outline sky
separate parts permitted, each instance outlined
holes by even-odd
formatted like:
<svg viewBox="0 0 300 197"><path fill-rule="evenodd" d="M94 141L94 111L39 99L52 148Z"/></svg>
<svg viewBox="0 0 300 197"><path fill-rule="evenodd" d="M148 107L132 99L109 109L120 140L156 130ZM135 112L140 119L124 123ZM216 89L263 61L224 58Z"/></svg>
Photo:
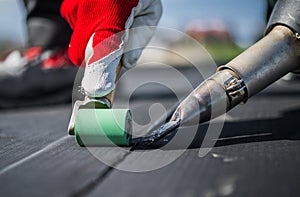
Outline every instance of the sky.
<svg viewBox="0 0 300 197"><path fill-rule="evenodd" d="M229 27L232 32L233 36L239 44L245 45L254 42L258 35L260 35L264 28L266 22L265 19L265 15L266 7L265 0L162 0L164 7L164 14L161 20L160 25L175 28L183 29L187 21L196 20L208 20L216 18L221 19Z"/></svg>
<svg viewBox="0 0 300 197"><path fill-rule="evenodd" d="M192 20L208 20L217 18L223 21L229 28L235 40L241 45L248 45L253 42L262 32L265 25L265 0L162 0L163 6L163 15L159 25L166 27L183 30L186 24L187 23ZM26 13L21 0L0 0L0 42L4 40L10 40L19 43L24 43L26 40L26 28L25 23Z"/></svg>
<svg viewBox="0 0 300 197"><path fill-rule="evenodd" d="M13 41L17 43L21 43L25 42L26 33L25 26L25 12L24 8L20 2L23 2L20 0L0 0L0 41L7 40Z"/></svg>

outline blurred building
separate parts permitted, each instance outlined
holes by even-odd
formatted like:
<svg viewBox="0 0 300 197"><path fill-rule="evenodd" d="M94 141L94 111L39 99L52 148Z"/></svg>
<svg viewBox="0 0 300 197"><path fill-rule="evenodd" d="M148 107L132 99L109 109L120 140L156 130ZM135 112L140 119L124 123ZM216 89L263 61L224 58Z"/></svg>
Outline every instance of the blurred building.
<svg viewBox="0 0 300 197"><path fill-rule="evenodd" d="M228 44L233 42L232 38L231 38L229 29L226 24L222 21L218 19L204 20L199 20L201 19L197 20L193 20L187 23L186 28L185 26L185 31L187 34L203 44L212 44L216 43L221 44Z"/></svg>
<svg viewBox="0 0 300 197"><path fill-rule="evenodd" d="M243 51L243 48L238 45L233 38L231 29L223 20L216 18L211 18L213 19L203 20L199 19L190 21L186 24L185 29L185 33L193 38L203 45L217 63L218 64L224 64Z"/></svg>

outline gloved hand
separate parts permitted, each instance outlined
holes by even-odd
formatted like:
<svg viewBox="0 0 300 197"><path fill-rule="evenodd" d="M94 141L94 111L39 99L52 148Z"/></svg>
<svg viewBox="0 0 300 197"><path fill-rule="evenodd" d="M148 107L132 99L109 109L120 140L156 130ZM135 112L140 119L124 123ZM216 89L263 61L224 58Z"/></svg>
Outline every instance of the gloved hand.
<svg viewBox="0 0 300 197"><path fill-rule="evenodd" d="M69 23L73 30L73 34L70 42L68 54L71 60L74 64L86 66L82 83L82 87L86 95L90 97L102 97L108 94L115 88L116 72L119 62L124 67L129 68L133 67L141 54L142 48L146 46L150 40L154 32L156 26L161 16L162 9L160 0L82 0L64 0L61 9L61 13ZM135 50L128 51L127 48L139 48ZM138 29L128 30L132 28Z"/></svg>

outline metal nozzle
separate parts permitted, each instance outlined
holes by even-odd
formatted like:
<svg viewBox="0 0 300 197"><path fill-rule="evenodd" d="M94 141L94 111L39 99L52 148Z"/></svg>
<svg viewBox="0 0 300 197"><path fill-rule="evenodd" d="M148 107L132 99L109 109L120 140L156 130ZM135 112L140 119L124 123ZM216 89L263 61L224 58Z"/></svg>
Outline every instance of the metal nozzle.
<svg viewBox="0 0 300 197"><path fill-rule="evenodd" d="M274 82L288 73L296 69L300 66L300 56L299 51L300 41L292 31L288 28L284 26L275 26L271 32L262 39L227 64L223 66L219 67L218 71L228 70L235 74L238 78L242 79L246 87L248 93L247 97L249 98L262 90Z"/></svg>
<svg viewBox="0 0 300 197"><path fill-rule="evenodd" d="M289 28L282 26L277 26L265 37L224 66L219 67L218 71L213 75L198 86L187 98L183 100L173 114L169 122L165 124L149 136L136 139L135 143L152 143L160 139L176 129L181 125L189 125L198 124L214 118L224 113L240 103L245 102L249 98L289 72L296 69L299 65L299 55L296 48L300 46L300 40L296 38L294 34Z"/></svg>
<svg viewBox="0 0 300 197"><path fill-rule="evenodd" d="M153 131L150 135L143 137L136 138L132 139L131 144L135 146L137 146L141 144L150 144L155 142L161 139L178 128L180 125L180 120L176 120L178 121L170 121L166 123L156 130Z"/></svg>
<svg viewBox="0 0 300 197"><path fill-rule="evenodd" d="M238 103L244 101L247 96L247 91L242 80L238 78L231 72L227 70L225 70L216 73L199 85L187 98L183 100L175 111L171 119L172 120L181 119L182 125L195 125L207 121L216 117L224 113Z"/></svg>
<svg viewBox="0 0 300 197"><path fill-rule="evenodd" d="M296 38L294 34L289 28L282 26L277 26L265 37L224 66L219 67L217 72L197 87L179 106L176 110L171 120L181 119L182 124L188 124L188 125L201 123L214 118L224 113L240 103L244 103L249 98L289 72L295 69L299 66L299 54L297 54L297 49L300 45L300 40Z"/></svg>

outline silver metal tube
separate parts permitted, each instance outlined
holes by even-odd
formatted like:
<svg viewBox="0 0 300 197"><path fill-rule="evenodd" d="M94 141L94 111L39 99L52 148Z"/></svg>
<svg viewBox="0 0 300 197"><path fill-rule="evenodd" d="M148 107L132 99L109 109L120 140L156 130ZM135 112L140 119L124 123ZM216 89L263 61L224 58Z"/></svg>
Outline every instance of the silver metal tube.
<svg viewBox="0 0 300 197"><path fill-rule="evenodd" d="M232 77L232 74L228 71L222 71L216 73L199 85L188 97L183 100L175 111L171 119L173 121L180 120L181 124L186 125L193 125L210 120L210 119L218 116L225 113L230 106L230 103L226 92L223 86L225 81Z"/></svg>
<svg viewBox="0 0 300 197"><path fill-rule="evenodd" d="M216 117L224 113L232 108L242 102L246 102L246 100L289 72L295 69L299 66L299 48L298 50L300 40L298 40L292 31L286 27L282 26L277 26L265 37L224 66L221 66L216 73L199 85L179 106L175 111L170 121L176 121L180 120L183 124L189 125L201 123Z"/></svg>
<svg viewBox="0 0 300 197"><path fill-rule="evenodd" d="M235 58L226 65L219 68L219 70L229 69L233 71L237 76L243 80L247 88L248 98L254 95L289 72L295 70L300 64L300 53L299 55L300 40L296 38L296 35L288 28L284 26L276 26L269 34L248 49L244 52Z"/></svg>

